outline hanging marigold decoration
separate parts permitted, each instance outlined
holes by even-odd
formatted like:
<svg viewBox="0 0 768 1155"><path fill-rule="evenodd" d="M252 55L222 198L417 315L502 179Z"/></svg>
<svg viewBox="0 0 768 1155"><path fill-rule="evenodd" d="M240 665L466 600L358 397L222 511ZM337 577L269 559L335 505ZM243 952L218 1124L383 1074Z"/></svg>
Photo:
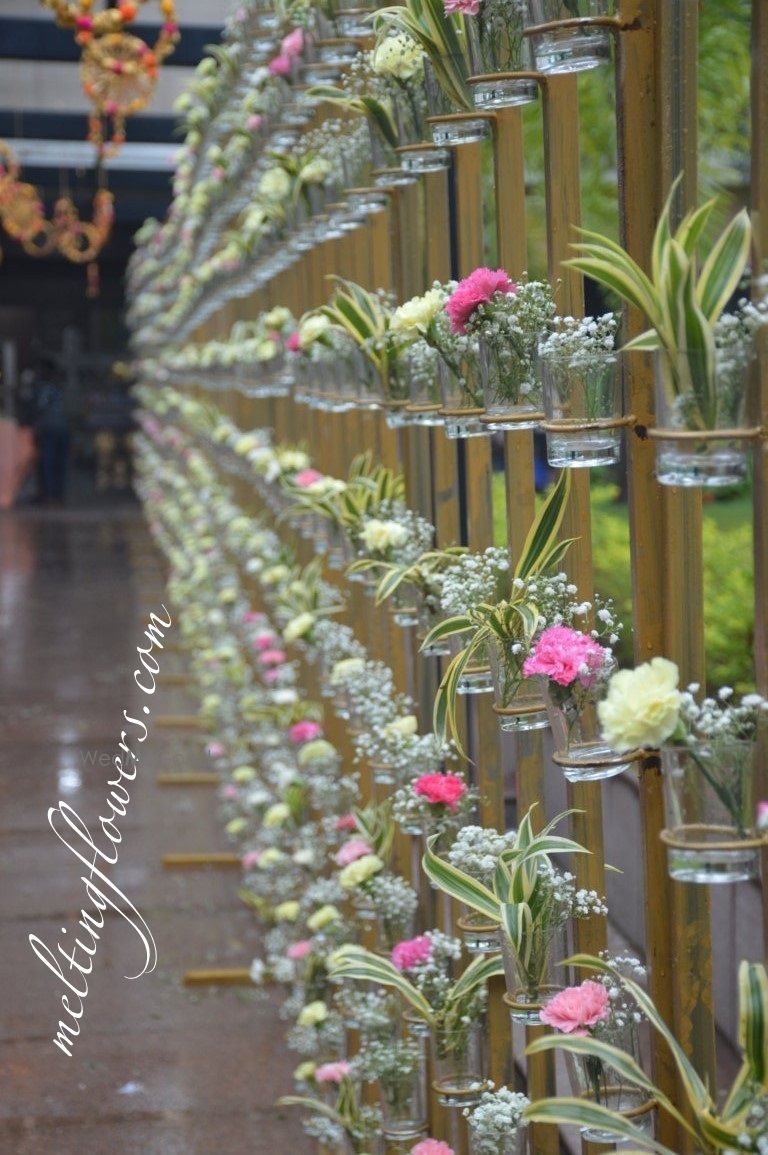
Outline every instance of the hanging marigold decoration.
<svg viewBox="0 0 768 1155"><path fill-rule="evenodd" d="M92 221L82 221L73 200L67 195L60 196L55 204L52 219L47 219L43 202L34 185L18 180L20 170L17 158L8 144L0 140L0 222L8 234L20 244L29 255L42 258L57 249L61 254L74 263L88 263L94 260L109 239L114 219L114 196L107 188L99 188L94 195Z"/></svg>
<svg viewBox="0 0 768 1155"><path fill-rule="evenodd" d="M93 0L69 3L64 0L42 0L43 4L54 11L58 25L75 30L75 39L82 49L81 80L84 93L95 108L89 120L88 140L96 146L102 155L113 154L125 140L125 119L146 108L154 93L160 64L173 52L179 39L174 0L159 0L163 22L153 47L126 30L135 19L143 0L129 0L98 12L91 12ZM105 121L112 127L106 144L103 126Z"/></svg>

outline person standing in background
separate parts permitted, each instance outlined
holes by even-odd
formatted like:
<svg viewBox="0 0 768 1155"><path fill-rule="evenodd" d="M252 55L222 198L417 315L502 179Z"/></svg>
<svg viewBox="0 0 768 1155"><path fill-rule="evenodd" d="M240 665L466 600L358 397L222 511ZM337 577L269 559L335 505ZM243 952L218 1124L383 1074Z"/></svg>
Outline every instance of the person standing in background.
<svg viewBox="0 0 768 1155"><path fill-rule="evenodd" d="M40 486L39 499L46 504L62 505L65 499L69 451L69 424L64 391L60 376L54 362L49 359L41 359L37 366L36 383L36 409L35 428L39 457L39 476Z"/></svg>

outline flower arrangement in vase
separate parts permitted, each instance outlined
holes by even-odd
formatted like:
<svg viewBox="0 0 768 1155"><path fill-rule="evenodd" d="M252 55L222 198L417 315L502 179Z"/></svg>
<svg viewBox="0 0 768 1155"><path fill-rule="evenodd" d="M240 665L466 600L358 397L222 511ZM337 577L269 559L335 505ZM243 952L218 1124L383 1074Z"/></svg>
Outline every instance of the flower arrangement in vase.
<svg viewBox="0 0 768 1155"><path fill-rule="evenodd" d="M660 748L664 778L667 827L660 835L668 848L668 866L671 877L681 881L705 883L742 881L756 876L764 833L759 830L754 795L755 736L761 719L768 713L768 701L757 694L746 694L739 705L730 703L733 693L729 686L721 689L716 696L697 701L698 685L694 684L680 692L678 666L658 656L632 670L618 671L610 680L607 695L597 709L605 738L617 750L640 747Z"/></svg>
<svg viewBox="0 0 768 1155"><path fill-rule="evenodd" d="M460 952L460 943L434 931L394 947L391 962L354 945L343 947L333 955L331 973L337 977L373 982L391 988L397 992L420 1020L431 1030L433 1039L434 1085L444 1106L468 1105L478 1097L484 1086L477 1045L478 1020L485 1006L486 983L488 979L504 972L500 956L480 957L473 961L454 982L449 978L448 965Z"/></svg>
<svg viewBox="0 0 768 1155"><path fill-rule="evenodd" d="M643 312L650 328L624 345L625 350L651 351L657 354L657 428L650 433L657 438L657 479L665 485L717 487L743 480L746 475L746 453L740 442L750 432L744 428L747 391L747 365L756 328L768 321L768 310L742 305L742 323L735 326L723 314L743 274L749 257L752 231L748 211L741 209L703 255L701 241L716 204L714 199L688 212L674 232L670 220L680 178L671 189L657 226L652 247L650 276L618 245L600 235L584 231L579 256L567 262Z"/></svg>
<svg viewBox="0 0 768 1155"><path fill-rule="evenodd" d="M595 467L615 463L620 459L622 406L618 358L614 349L618 317L612 312L594 318L554 318L551 332L540 342L538 350L541 369L548 464L561 468Z"/></svg>
<svg viewBox="0 0 768 1155"><path fill-rule="evenodd" d="M514 845L500 854L490 888L435 855L433 848L435 839L429 839L423 860L424 871L438 888L498 925L507 990L507 1000L512 1018L527 1024L538 1023L541 1006L559 989L553 982L553 948L571 918L584 918L608 913L604 900L594 892L576 888L572 874L555 869L550 859L551 854L588 853L585 847L570 839L551 833L566 814L559 815L538 834L533 833L530 809L520 823Z"/></svg>
<svg viewBox="0 0 768 1155"><path fill-rule="evenodd" d="M646 973L638 960L630 956L612 957L603 955L604 966L610 968L558 993L540 1013L541 1022L563 1034L569 1040L584 1038L599 1040L631 1058L639 1067L641 1063L639 1029L644 1017L627 989L615 981L617 975L641 979ZM565 1047L567 1068L573 1094L632 1120L637 1127L650 1133L653 1099L644 1088L640 1088L631 1080L625 1080L621 1071L602 1058L593 1054L579 1055L577 1043L575 1052ZM581 1132L586 1141L598 1143L621 1142L621 1136L607 1129L584 1125Z"/></svg>
<svg viewBox="0 0 768 1155"><path fill-rule="evenodd" d="M395 792L392 801L392 815L406 833L422 834L426 837L453 833L463 825L477 802L477 791L469 788L462 776L454 773L428 773L420 775Z"/></svg>
<svg viewBox="0 0 768 1155"><path fill-rule="evenodd" d="M449 11L443 0L407 0L403 7L386 7L378 11L375 20L378 42L393 30L406 35L418 43L423 52L427 100L434 143L438 145L459 145L484 139L489 131L487 121L476 114L472 93L468 81L472 68L464 16L459 8Z"/></svg>
<svg viewBox="0 0 768 1155"><path fill-rule="evenodd" d="M540 375L536 361L538 344L545 337L555 313L555 304L548 284L523 278L519 283L513 282L505 270L479 267L458 283L444 305L452 332L460 336L474 338L478 344L483 393L489 431L506 428L511 423L517 428L534 428L541 418L542 399Z"/></svg>
<svg viewBox="0 0 768 1155"><path fill-rule="evenodd" d="M583 1059L593 1059L617 1071L624 1083L636 1086L639 1093L654 1099L658 1109L673 1118L701 1155L733 1155L738 1152L759 1152L768 1138L768 1079L768 1054L764 1026L768 1012L768 978L764 965L742 961L738 973L740 1034L739 1039L744 1061L720 1108L643 987L617 971L608 961L580 954L569 960L571 964L607 974L615 985L636 1004L638 1010L664 1040L674 1062L687 1109L685 1113L658 1088L628 1053L596 1037L556 1035L529 1043L528 1054L559 1049ZM634 1119L590 1099L561 1097L533 1102L523 1113L528 1122L564 1124L610 1133L635 1152L647 1151L660 1155L674 1155L673 1151L635 1123Z"/></svg>
<svg viewBox="0 0 768 1155"><path fill-rule="evenodd" d="M492 885L492 878L502 852L514 846L517 834L514 830L501 834L496 830L480 826L466 825L459 830L452 845L446 849L445 856L448 863L490 889ZM465 949L470 953L493 953L499 947L498 924L478 911L469 908L458 919L457 924L462 933Z"/></svg>
<svg viewBox="0 0 768 1155"><path fill-rule="evenodd" d="M563 769L565 777L571 781L592 780L613 777L629 768L632 761L613 750L600 735L596 707L608 689L608 681L616 666L611 649L600 644L596 637L564 625L552 625L540 633L523 665L523 672L526 677L542 677L546 679L548 711L555 747L554 759ZM606 610L611 630L614 625L610 610Z"/></svg>
<svg viewBox="0 0 768 1155"><path fill-rule="evenodd" d="M523 662L536 631L540 615L534 600L528 596L528 583L555 567L571 544L569 540L557 541L557 534L563 518L570 488L570 474L564 470L545 502L530 530L517 565L512 574L506 574L503 590L498 590L494 600L473 606L468 612L450 617L432 629L424 645L456 635L469 635L469 639L448 666L439 686L434 705L434 728L437 735L451 734L460 749L455 712L455 700L463 673L477 652L488 651L494 676L496 703L494 707L503 729L536 729L548 725L543 699L537 685L530 687L523 674Z"/></svg>
<svg viewBox="0 0 768 1155"><path fill-rule="evenodd" d="M523 1117L523 1110L531 1103L526 1095L501 1087L494 1090L484 1091L477 1105L464 1111L467 1122L471 1155L523 1155L525 1150L526 1122Z"/></svg>

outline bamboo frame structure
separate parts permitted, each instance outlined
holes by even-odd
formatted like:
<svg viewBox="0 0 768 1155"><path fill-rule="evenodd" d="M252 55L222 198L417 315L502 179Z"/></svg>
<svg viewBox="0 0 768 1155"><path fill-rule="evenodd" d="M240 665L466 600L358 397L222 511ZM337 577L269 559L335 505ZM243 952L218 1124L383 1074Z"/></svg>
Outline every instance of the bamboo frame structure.
<svg viewBox="0 0 768 1155"><path fill-rule="evenodd" d="M425 290L433 280L465 275L486 260L484 198L488 193L488 145L477 142L450 148L450 168L421 175L410 184L381 184L382 203L350 234L325 240L271 286L224 308L195 334L200 340L227 332L233 320L254 315L269 304L286 303L297 315L324 302L331 273L395 293L399 302ZM696 200L696 6L672 0L621 0L618 17L609 21L616 47L618 201L620 241L640 264L648 267L653 230L673 179L683 172L679 210ZM704 681L702 495L660 487L654 479L654 437L644 433L654 422L653 378L648 359L634 352L624 362L625 425L635 658L639 662L661 653L677 661L684 681ZM382 462L405 473L408 504L435 522L439 546L463 544L480 551L494 542L491 445L486 437L449 442L439 428L388 429L380 412L325 414L321 436L315 436L308 413L284 398L267 403L234 396L228 400L241 427L273 426L277 438L308 442L320 469L344 477L355 451L370 445ZM716 1086L711 920L707 890L668 879L659 758L651 752L639 759L636 787L641 829L645 942L652 996L702 1076ZM584 288L580 275L566 265L581 217L579 92L577 77L532 75L540 81L548 273L563 314L584 315ZM547 768L541 734L521 734L502 750L495 716L483 696L470 699L462 720L481 798L482 823L505 830L508 804L514 799L519 814L545 799ZM497 260L515 277L527 269L525 163L522 113L517 108L477 115L491 123ZM358 586L350 594L346 617L370 652L393 667L399 687L414 696L422 728L428 728L439 668L391 625L385 610L372 610ZM768 441L756 432L768 428L768 361L764 349L757 375L754 432L755 667L758 689L768 693ZM768 8L762 0L753 0L752 195L756 263L768 256ZM503 434L507 542L513 562L519 555L535 510L533 434L510 425ZM593 852L575 863L579 885L603 894L606 890L603 783L567 784L573 836ZM590 484L588 471L577 472L562 534L575 538L566 567L584 599L593 594ZM523 1055L510 1053L507 1003L498 984L493 985L488 1018L490 1073L498 1083L518 1080ZM556 1084L553 1057L539 1054L527 1061L527 1085L534 1098L551 1094ZM665 1095L680 1103L677 1076L664 1044L653 1042L654 1078ZM531 1155L557 1155L561 1139L552 1127L535 1126L530 1143ZM596 954L607 945L603 927L577 923L577 949ZM676 1123L664 1116L656 1124L659 1139L683 1155L692 1147ZM236 865L233 855L168 855L164 866ZM328 711L325 731L346 757L351 755L349 736ZM397 866L416 883L411 843L403 837L396 846ZM446 1113L432 1101L431 1135L451 1135ZM363 800L381 796L368 766L363 776ZM203 783L209 776L166 775L162 785ZM156 718L157 725L196 728L197 718ZM640 315L628 309L627 336L644 328ZM437 914L446 929L458 913L444 907ZM253 497L243 485L238 497L253 509Z"/></svg>

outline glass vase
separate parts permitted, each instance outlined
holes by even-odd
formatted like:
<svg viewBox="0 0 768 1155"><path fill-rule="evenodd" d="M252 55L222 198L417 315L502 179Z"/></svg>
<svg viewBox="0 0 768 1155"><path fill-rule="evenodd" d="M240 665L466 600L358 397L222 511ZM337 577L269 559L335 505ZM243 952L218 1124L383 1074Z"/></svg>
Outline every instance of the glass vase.
<svg viewBox="0 0 768 1155"><path fill-rule="evenodd" d="M493 642L488 648L491 674L493 682L494 708L502 732L516 732L546 729L549 725L543 687L543 679L536 677L524 677L522 673L523 657L513 654L511 642L505 646Z"/></svg>
<svg viewBox="0 0 768 1155"><path fill-rule="evenodd" d="M466 16L465 21L473 79L471 85L475 107L485 110L520 106L536 101L538 94L538 85L533 77L507 75L522 71L531 71L533 64L529 41L522 36L523 26L519 5L503 0L485 0L476 16Z"/></svg>
<svg viewBox="0 0 768 1155"><path fill-rule="evenodd" d="M465 914L460 916L457 921L457 927L461 934L466 951L471 954L492 954L499 951L499 928L497 923L491 922L483 915L478 912L470 910ZM489 885L491 879L484 880L485 885Z"/></svg>
<svg viewBox="0 0 768 1155"><path fill-rule="evenodd" d="M610 33L607 27L591 25L588 21L610 16L613 7L612 0L527 0L527 27L552 25L531 36L535 68L545 74L570 74L594 69L609 61L611 53Z"/></svg>
<svg viewBox="0 0 768 1155"><path fill-rule="evenodd" d="M439 614L427 604L422 604L419 610L419 617L417 631L417 639L420 644L420 653L426 657L446 657L451 653L448 639L441 639L432 643L428 646L423 646L423 641L435 625L439 623Z"/></svg>
<svg viewBox="0 0 768 1155"><path fill-rule="evenodd" d="M397 943L410 938L413 932L414 916L408 915L404 916L384 910L376 910L376 950L389 956L394 947Z"/></svg>
<svg viewBox="0 0 768 1155"><path fill-rule="evenodd" d="M550 926L537 921L525 934L523 949L519 954L502 925L498 935L501 950L507 992L505 1000L513 1022L529 1025L541 1025L539 1011L558 991L562 990L565 973L564 968L555 965L566 956L564 927L560 926Z"/></svg>
<svg viewBox="0 0 768 1155"><path fill-rule="evenodd" d="M445 436L451 439L462 439L489 434L488 427L480 419L484 412L484 406L479 357L478 353L470 351L454 364L450 364L441 356L438 363L442 405L440 412L444 425Z"/></svg>
<svg viewBox="0 0 768 1155"><path fill-rule="evenodd" d="M471 662L466 665L458 681L457 688L457 695L471 695L493 691L494 686L488 658L488 651L486 646L481 646L473 653ZM447 641L451 658L456 657L466 645L466 635L457 634L447 637Z"/></svg>
<svg viewBox="0 0 768 1155"><path fill-rule="evenodd" d="M579 1056L566 1052L565 1059L567 1072L573 1095L620 1114L646 1133L651 1133L653 1103L646 1091L626 1081L618 1071L600 1059L590 1056ZM601 1022L593 1031L594 1037L615 1047L630 1056L642 1068L637 1024L631 1020L621 1025ZM579 1128L584 1140L596 1144L610 1144L622 1141L621 1137L607 1128L586 1125Z"/></svg>
<svg viewBox="0 0 768 1155"><path fill-rule="evenodd" d="M415 1068L404 1067L401 1072L389 1074L385 1077L380 1077L378 1082L382 1120L382 1131L385 1138L390 1141L412 1141L419 1138L426 1127L426 1100L424 1084L424 1072L421 1064L417 1063Z"/></svg>
<svg viewBox="0 0 768 1155"><path fill-rule="evenodd" d="M425 85L430 127L434 144L440 147L453 147L485 140L490 134L489 120L481 116L471 116L474 106L472 94L467 82L469 71L468 60L460 53L456 56L441 56L436 63L425 57L424 62Z"/></svg>
<svg viewBox="0 0 768 1155"><path fill-rule="evenodd" d="M409 381L408 395L409 399L408 410L412 424L434 426L444 424L439 412L441 401L438 352L423 339L419 339L411 345L407 362Z"/></svg>
<svg viewBox="0 0 768 1155"><path fill-rule="evenodd" d="M471 1118L467 1121L469 1145L469 1155L525 1155L527 1148L527 1130L525 1126L519 1126L509 1131L500 1138L495 1146L490 1145L488 1139L484 1137L481 1139L477 1132L477 1127Z"/></svg>
<svg viewBox="0 0 768 1155"><path fill-rule="evenodd" d="M547 354L541 360L548 464L558 468L578 468L611 465L621 460L621 422L622 413L621 384L616 353L607 353L601 356L592 356L582 365L573 357Z"/></svg>
<svg viewBox="0 0 768 1155"><path fill-rule="evenodd" d="M476 1102L485 1088L482 1063L480 1029L477 1023L460 1023L448 1030L436 1028L432 1035L433 1086L440 1104L447 1107L466 1107Z"/></svg>
<svg viewBox="0 0 768 1155"><path fill-rule="evenodd" d="M577 682L573 687L562 687L551 682L547 683L546 694L547 711L554 741L554 761L562 768L565 778L571 782L600 780L613 777L631 768L633 759L616 753L602 737L595 707L607 688L607 678L602 678L591 687L586 687Z"/></svg>
<svg viewBox="0 0 768 1155"><path fill-rule="evenodd" d="M661 755L665 794L666 827L660 834L667 847L669 876L679 881L708 884L745 881L758 876L760 847L765 843L756 830L754 792L755 742L724 736L692 745L669 745L662 748Z"/></svg>
<svg viewBox="0 0 768 1155"><path fill-rule="evenodd" d="M531 348L521 354L501 339L492 342L480 337L479 342L479 361L484 403L488 419L486 427L489 431L504 430L511 426L517 429L536 428L543 416L542 403L542 388L535 350Z"/></svg>
<svg viewBox="0 0 768 1155"><path fill-rule="evenodd" d="M656 440L656 479L663 485L687 487L716 488L741 483L747 478L747 446L738 433L744 429L749 361L733 361L726 367L716 365L714 375L707 387L694 389L691 379L701 376L696 356L683 350L673 357L660 350L656 356L656 398L657 428L651 432Z"/></svg>

